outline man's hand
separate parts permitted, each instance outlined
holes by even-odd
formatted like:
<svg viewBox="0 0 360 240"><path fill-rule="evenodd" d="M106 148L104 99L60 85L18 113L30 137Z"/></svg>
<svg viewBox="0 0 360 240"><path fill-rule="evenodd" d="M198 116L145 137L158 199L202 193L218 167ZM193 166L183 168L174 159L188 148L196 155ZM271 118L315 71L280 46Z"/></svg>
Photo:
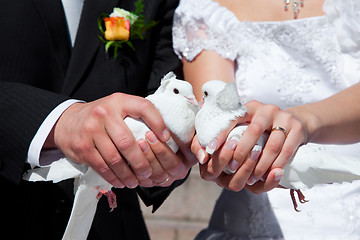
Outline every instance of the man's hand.
<svg viewBox="0 0 360 240"><path fill-rule="evenodd" d="M150 178L153 182L148 182L144 184L140 183L141 186L147 187L156 186L160 186L164 187L169 186L176 180L185 178L187 174L191 167L197 163L197 159L192 153L190 149L190 143L186 144L182 143L174 134L172 137L178 145L180 149L177 153L174 153L166 143L159 140L153 132L148 132L146 135L146 141L140 139L139 142L140 146L149 161L150 165L151 165L153 174Z"/></svg>
<svg viewBox="0 0 360 240"><path fill-rule="evenodd" d="M152 167L133 135L123 120L125 117L129 116L142 119L152 130L156 137L165 143L170 137L170 132L166 127L160 114L151 102L143 98L120 93L116 93L111 95L89 103L77 103L69 107L62 115L54 127L52 133L48 138L45 146L53 146L60 149L66 156L79 163L87 164L100 174L103 178L111 184L117 187L125 187L134 188L141 182L145 185L151 184L152 180L148 179L152 174Z"/></svg>

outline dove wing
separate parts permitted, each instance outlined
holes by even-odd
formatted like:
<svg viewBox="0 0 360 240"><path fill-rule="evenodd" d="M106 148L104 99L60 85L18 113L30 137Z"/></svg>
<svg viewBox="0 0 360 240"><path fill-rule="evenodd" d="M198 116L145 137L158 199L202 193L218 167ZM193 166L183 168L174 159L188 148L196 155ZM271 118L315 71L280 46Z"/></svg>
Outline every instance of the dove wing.
<svg viewBox="0 0 360 240"><path fill-rule="evenodd" d="M231 82L233 83L228 83L216 96L216 101L217 105L220 109L227 110L235 110L241 107L240 98L237 92L237 91L235 83Z"/></svg>
<svg viewBox="0 0 360 240"><path fill-rule="evenodd" d="M52 181L55 183L68 179L72 178L76 178L85 173L88 167L87 166L78 164L66 158L62 158L61 160L55 161L50 165L46 167L37 168L29 170L24 174L23 179L29 181Z"/></svg>
<svg viewBox="0 0 360 240"><path fill-rule="evenodd" d="M304 146L300 147L293 160L293 161L286 165L284 169L284 174L280 182L281 185L287 188L298 189L304 189L311 188L317 184L339 183L346 182L351 182L355 180L360 180L360 157L354 157L332 152L325 148L320 149L309 144Z"/></svg>

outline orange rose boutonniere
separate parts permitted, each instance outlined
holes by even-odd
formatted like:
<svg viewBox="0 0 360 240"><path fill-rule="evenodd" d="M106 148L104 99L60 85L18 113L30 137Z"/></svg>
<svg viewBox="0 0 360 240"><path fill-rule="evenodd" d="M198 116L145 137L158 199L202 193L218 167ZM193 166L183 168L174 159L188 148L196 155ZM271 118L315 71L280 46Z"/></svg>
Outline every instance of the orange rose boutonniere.
<svg viewBox="0 0 360 240"><path fill-rule="evenodd" d="M105 49L107 53L111 47L114 49L114 59L117 55L118 48L122 48L124 44L125 44L135 51L135 49L131 41L133 39L144 39L146 31L158 23L154 21L146 20L143 14L144 7L142 1L143 0L138 0L135 4L136 9L135 12L128 11L120 8L114 8L112 13L110 15L106 14L102 14L98 19L98 27L103 36L99 36L100 40L105 44Z"/></svg>

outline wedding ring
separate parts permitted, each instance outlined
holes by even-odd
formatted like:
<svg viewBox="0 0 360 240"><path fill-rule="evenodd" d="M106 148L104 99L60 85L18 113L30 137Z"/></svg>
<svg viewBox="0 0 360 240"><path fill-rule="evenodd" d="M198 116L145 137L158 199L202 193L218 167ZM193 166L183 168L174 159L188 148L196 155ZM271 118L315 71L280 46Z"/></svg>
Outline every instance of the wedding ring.
<svg viewBox="0 0 360 240"><path fill-rule="evenodd" d="M170 177L169 176L166 180L160 183L158 183L156 184L162 185L169 181Z"/></svg>
<svg viewBox="0 0 360 240"><path fill-rule="evenodd" d="M271 131L271 132L276 131L280 131L284 134L285 138L287 137L287 133L285 129L281 127L274 127Z"/></svg>

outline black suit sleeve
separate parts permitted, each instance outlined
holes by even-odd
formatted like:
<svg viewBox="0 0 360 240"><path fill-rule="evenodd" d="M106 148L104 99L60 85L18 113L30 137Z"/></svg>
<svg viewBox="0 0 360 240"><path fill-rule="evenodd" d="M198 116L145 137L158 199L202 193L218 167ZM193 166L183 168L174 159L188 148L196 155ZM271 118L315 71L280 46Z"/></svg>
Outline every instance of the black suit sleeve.
<svg viewBox="0 0 360 240"><path fill-rule="evenodd" d="M21 180L27 156L28 149L31 142L39 127L50 112L58 105L67 99L66 97L20 83L0 82L0 137L1 141L0 148L0 176L5 178L14 183L18 183Z"/></svg>

